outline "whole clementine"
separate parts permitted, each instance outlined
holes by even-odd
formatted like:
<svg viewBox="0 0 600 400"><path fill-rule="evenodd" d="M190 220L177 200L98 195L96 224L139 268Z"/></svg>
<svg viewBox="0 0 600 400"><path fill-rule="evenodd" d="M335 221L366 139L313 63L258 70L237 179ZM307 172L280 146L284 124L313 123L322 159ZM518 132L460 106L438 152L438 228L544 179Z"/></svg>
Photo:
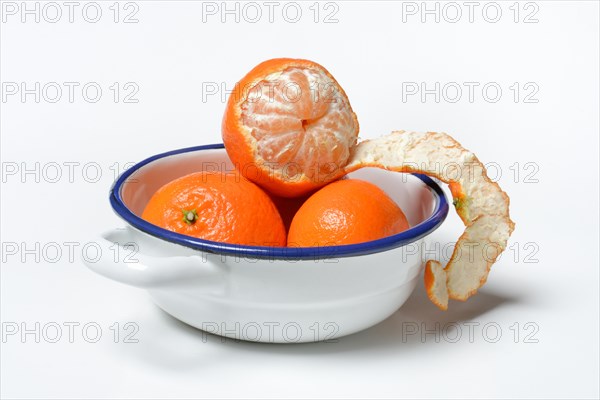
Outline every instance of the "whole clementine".
<svg viewBox="0 0 600 400"><path fill-rule="evenodd" d="M238 174L211 172L198 172L181 177L166 184L153 195L141 216L149 222L171 231L208 240L243 245L272 246L286 246L286 231L278 211L270 198L262 189Z"/></svg>
<svg viewBox="0 0 600 400"><path fill-rule="evenodd" d="M308 198L293 218L288 234L288 246L307 247L352 244L375 240L401 232L409 228L408 221L399 206L380 188L372 183L355 179L344 179L328 184Z"/></svg>

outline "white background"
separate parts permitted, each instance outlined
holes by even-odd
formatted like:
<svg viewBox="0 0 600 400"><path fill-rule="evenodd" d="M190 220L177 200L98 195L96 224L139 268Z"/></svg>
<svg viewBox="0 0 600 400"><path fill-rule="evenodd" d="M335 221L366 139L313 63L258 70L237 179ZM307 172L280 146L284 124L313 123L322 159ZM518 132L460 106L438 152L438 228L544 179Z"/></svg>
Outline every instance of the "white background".
<svg viewBox="0 0 600 400"><path fill-rule="evenodd" d="M59 2L63 18L54 24L55 10L40 4L40 21L13 8L4 1L1 31L1 79L3 85L0 121L2 173L1 210L1 317L3 329L63 326L62 336L56 344L32 334L4 336L1 346L1 394L3 398L370 397L452 398L481 397L598 398L599 281L598 268L599 6L594 1L520 3L517 23L513 2L498 2L503 15L494 24L495 9L481 1L469 22L468 8L458 1L463 17L453 24L456 10L439 2L440 22L431 14L421 21L422 3L342 2L316 4L320 12L316 21L313 2L299 4L303 15L294 24L295 10L280 3L269 22L268 7L259 1L263 19L252 24L256 10L239 6L239 23L235 14L221 16L221 6L196 2L138 1L129 5L120 2L118 23L110 2L101 2L102 16L97 23L85 21L80 1L69 23L68 8ZM511 197L511 214L517 225L510 246L477 296L464 303L451 302L448 312L438 311L426 298L421 284L406 304L385 323L333 343L275 345L223 342L177 322L154 306L144 292L102 278L87 270L80 261L83 243L103 231L124 225L110 209L106 195L114 178L127 164L160 152L188 146L219 142L223 99L206 91L222 84L228 89L260 60L283 56L313 59L328 68L345 89L360 120L362 139L399 129L447 131L487 163L493 163L499 182ZM434 95L409 95L405 90L423 82L430 89L456 81L464 90L459 101L450 84L437 103ZM456 239L462 228L454 212L432 238L442 246ZM64 89L59 101L49 85L37 104L34 95L9 94L23 82L30 88L56 81ZM91 321L103 328L99 342L87 343L80 328ZM92 88L85 99L80 89L89 81L101 86L102 96L94 104ZM126 322L136 323L138 343L124 343ZM491 82L503 91L497 102L492 88L484 98L481 88ZM77 82L72 103L63 82ZM137 86L136 103L125 103L123 97ZM472 102L464 82L477 82ZM78 323L70 344L66 322ZM123 18L134 11L137 23L123 23ZM110 88L116 81L120 88L119 99ZM66 243L76 243L72 260ZM114 324L119 323L118 344L114 340ZM86 17L93 20L95 12L88 5ZM333 11L331 24L322 20ZM495 328L483 333L486 322ZM502 335L493 343L498 326Z"/></svg>

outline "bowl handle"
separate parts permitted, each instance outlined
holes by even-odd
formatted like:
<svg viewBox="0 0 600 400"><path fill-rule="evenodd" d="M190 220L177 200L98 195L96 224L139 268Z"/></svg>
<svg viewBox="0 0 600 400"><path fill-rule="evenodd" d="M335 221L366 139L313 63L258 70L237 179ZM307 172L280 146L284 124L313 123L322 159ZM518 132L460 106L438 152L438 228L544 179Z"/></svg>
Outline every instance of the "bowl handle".
<svg viewBox="0 0 600 400"><path fill-rule="evenodd" d="M142 288L156 288L193 283L198 286L198 281L204 282L209 286L218 282L222 282L226 271L225 266L214 263L209 255L172 256L160 257L144 254L133 241L129 229L114 229L103 234L98 238L89 242L96 244L99 253L94 258L84 255L81 259L87 267L99 274L122 283Z"/></svg>

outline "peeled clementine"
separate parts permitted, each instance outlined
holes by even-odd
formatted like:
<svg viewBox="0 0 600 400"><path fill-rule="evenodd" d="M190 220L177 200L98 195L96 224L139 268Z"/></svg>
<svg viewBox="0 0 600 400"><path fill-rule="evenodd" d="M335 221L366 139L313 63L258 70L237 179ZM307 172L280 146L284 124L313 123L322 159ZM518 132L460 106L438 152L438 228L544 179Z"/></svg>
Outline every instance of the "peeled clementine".
<svg viewBox="0 0 600 400"><path fill-rule="evenodd" d="M296 214L291 224L288 234L288 246L307 247L352 244L375 240L401 232L409 228L408 221L400 208L384 191L374 184L365 181L354 179L343 179L325 186L308 198Z"/></svg>
<svg viewBox="0 0 600 400"><path fill-rule="evenodd" d="M199 172L184 176L168 183L159 189L151 198L141 217L149 222L171 231L208 240L243 245L270 246L286 246L286 233L281 217L269 196L256 185L237 174L227 174L211 172Z"/></svg>
<svg viewBox="0 0 600 400"><path fill-rule="evenodd" d="M343 89L325 68L312 61L297 59L279 58L263 62L250 71L236 86L228 101L222 124L222 136L229 157L245 177L257 183L274 194L285 197L295 197L315 189L342 175L343 169L350 156L350 150L356 143L359 129L358 120Z"/></svg>

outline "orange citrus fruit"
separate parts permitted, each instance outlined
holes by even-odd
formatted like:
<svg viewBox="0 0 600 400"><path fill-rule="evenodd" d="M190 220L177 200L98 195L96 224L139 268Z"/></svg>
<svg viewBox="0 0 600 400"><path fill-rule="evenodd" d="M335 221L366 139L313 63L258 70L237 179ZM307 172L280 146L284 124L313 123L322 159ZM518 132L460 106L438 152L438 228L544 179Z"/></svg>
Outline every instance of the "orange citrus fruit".
<svg viewBox="0 0 600 400"><path fill-rule="evenodd" d="M260 188L238 174L228 174L213 172L197 172L176 179L164 185L152 197L146 206L142 216L146 221L175 232L208 240L243 245L272 246L286 246L286 232L281 217L269 196Z"/></svg>
<svg viewBox="0 0 600 400"><path fill-rule="evenodd" d="M288 246L307 247L352 244L375 240L401 232L409 228L408 221L400 208L384 191L374 184L365 181L354 179L343 179L325 186L311 196L302 206L295 215L288 233Z"/></svg>
<svg viewBox="0 0 600 400"><path fill-rule="evenodd" d="M344 91L331 74L323 66L311 61L298 59L280 58L263 62L250 71L236 86L229 98L222 123L222 136L229 157L244 176L279 196L293 197L309 192L343 175L343 169L350 156L350 150L357 142L359 127L357 118Z"/></svg>

